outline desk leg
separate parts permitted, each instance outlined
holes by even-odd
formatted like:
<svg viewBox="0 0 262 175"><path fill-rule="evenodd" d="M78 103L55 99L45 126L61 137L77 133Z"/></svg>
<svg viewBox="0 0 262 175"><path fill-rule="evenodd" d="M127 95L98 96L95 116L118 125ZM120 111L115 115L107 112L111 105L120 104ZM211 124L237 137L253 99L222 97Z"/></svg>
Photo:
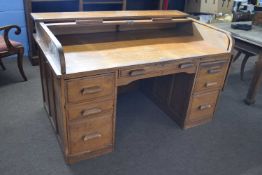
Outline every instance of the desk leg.
<svg viewBox="0 0 262 175"><path fill-rule="evenodd" d="M247 96L245 100L243 101L247 104L250 105L255 103L255 97L260 87L262 80L262 51L260 51L258 59L258 61L256 62L254 74L251 82Z"/></svg>

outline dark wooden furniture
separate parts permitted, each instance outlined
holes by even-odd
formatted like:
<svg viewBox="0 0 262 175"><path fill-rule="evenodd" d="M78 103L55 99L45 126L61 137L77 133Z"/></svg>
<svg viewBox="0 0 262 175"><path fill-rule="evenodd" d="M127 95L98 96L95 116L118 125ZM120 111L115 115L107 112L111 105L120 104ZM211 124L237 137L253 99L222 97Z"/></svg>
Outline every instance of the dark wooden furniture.
<svg viewBox="0 0 262 175"><path fill-rule="evenodd" d="M252 23L255 25L261 25L262 23L262 11L257 11L257 13L256 11L252 20Z"/></svg>
<svg viewBox="0 0 262 175"><path fill-rule="evenodd" d="M84 6L87 5L120 5L122 8L122 10L126 10L127 0L79 0L79 11L84 11Z"/></svg>
<svg viewBox="0 0 262 175"><path fill-rule="evenodd" d="M108 8L104 8L101 10L109 10L113 8L115 9L112 5L120 6L122 7L118 9L120 10L135 10L130 8L128 5L134 3L132 0L126 1L128 0L24 0L25 14L27 26L27 33L29 44L29 59L32 65L37 65L39 60L38 61L37 50L36 45L33 38L33 33L35 33L35 29L33 21L30 15L33 11L33 13L40 12L51 12L72 11L85 11L84 6L92 5L96 7L99 6L104 5L108 6ZM155 8L162 9L163 7L163 0L156 0L154 1L159 1L158 3L158 7ZM50 5L50 11L46 8L42 7L45 3L46 4ZM64 7L66 4L70 4L68 6L72 5L72 8ZM93 11L92 7L87 9Z"/></svg>
<svg viewBox="0 0 262 175"><path fill-rule="evenodd" d="M258 59L255 66L254 70L254 74L246 97L244 101L245 101L246 104L250 105L255 103L255 98L258 90L259 90L262 80L262 34L261 36L262 31L262 27L261 26L257 26L253 25L252 30L248 31L235 30L231 28L231 23L216 23L218 24L214 24L214 25L231 33L233 38L235 39L235 47L239 49L243 50L247 52L258 56ZM249 23L251 22L246 22Z"/></svg>
<svg viewBox="0 0 262 175"><path fill-rule="evenodd" d="M17 55L17 63L20 73L25 81L27 81L23 68L23 62L24 48L22 44L18 42L10 40L9 37L9 31L13 29L15 29L15 34L17 35L21 33L21 28L15 25L10 25L6 26L0 27L0 32L3 32L3 36L0 36L0 65L4 71L6 69L2 61L3 58L9 56L13 55Z"/></svg>
<svg viewBox="0 0 262 175"><path fill-rule="evenodd" d="M132 3L132 0L131 1L125 0L79 0L79 11L84 11L84 6L87 5L97 5L95 6L102 5L120 5L122 10L127 10L128 8L128 3ZM163 9L164 1L164 0L157 0L160 2L157 3L159 3L158 7L159 9ZM158 1L156 0L154 0L156 1Z"/></svg>
<svg viewBox="0 0 262 175"><path fill-rule="evenodd" d="M234 55L234 60L233 60L234 62L239 59L242 54L244 55L244 57L241 64L240 73L240 77L243 82L244 78L244 74L245 68L247 62L250 57L254 56L254 54L246 50L243 50L240 48L235 47L235 49L237 52L235 56Z"/></svg>
<svg viewBox="0 0 262 175"><path fill-rule="evenodd" d="M189 13L201 13L216 14L221 13L226 14L230 14L232 11L233 0L186 0L185 3L185 11Z"/></svg>
<svg viewBox="0 0 262 175"><path fill-rule="evenodd" d="M43 7L43 3L49 4L50 5L50 9L49 11L61 11L67 2L68 3L71 5L74 3L78 2L80 0L24 0L24 7L25 15L27 30L27 34L29 46L29 50L28 55L30 61L32 65L38 65L39 62L37 54L37 48L33 38L33 33L35 33L35 29L34 24L30 15L30 13L38 11L41 12L47 11L49 10L44 9L44 7L41 8L42 5ZM72 11L77 11L78 9L77 5L76 8L72 7L74 8L70 9ZM66 11L68 11L69 9L66 8ZM59 4L55 4L60 2L60 6ZM36 8L38 9L34 9L34 7ZM62 3L63 6L61 6Z"/></svg>
<svg viewBox="0 0 262 175"><path fill-rule="evenodd" d="M70 163L112 152L114 148L115 138L116 103L119 86L126 89L131 82L139 82L139 88L184 129L202 124L212 120L220 93L224 85L231 59L232 39L228 33L187 17L187 14L177 11L118 11L113 12L50 13L36 13L32 15L36 23L36 33L35 38L39 46L40 66L44 100L45 107L56 131L64 153L66 161Z"/></svg>

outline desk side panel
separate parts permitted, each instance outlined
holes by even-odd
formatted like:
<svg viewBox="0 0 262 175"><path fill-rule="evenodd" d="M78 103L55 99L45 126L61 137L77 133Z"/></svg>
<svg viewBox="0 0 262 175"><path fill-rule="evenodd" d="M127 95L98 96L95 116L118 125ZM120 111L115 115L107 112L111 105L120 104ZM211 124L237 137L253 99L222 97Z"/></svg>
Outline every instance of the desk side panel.
<svg viewBox="0 0 262 175"><path fill-rule="evenodd" d="M51 66L56 75L66 74L65 73L65 60L62 46L60 43L53 34L44 23L36 23L36 32L35 39L39 47L40 47Z"/></svg>
<svg viewBox="0 0 262 175"><path fill-rule="evenodd" d="M63 151L65 156L68 155L67 136L66 132L67 130L66 126L65 113L64 107L65 103L64 86L64 82L63 77L60 77L56 76L41 49L39 51L39 57L41 81L42 85L43 98L44 106L48 114L48 118L49 118L54 130L57 135L58 140Z"/></svg>

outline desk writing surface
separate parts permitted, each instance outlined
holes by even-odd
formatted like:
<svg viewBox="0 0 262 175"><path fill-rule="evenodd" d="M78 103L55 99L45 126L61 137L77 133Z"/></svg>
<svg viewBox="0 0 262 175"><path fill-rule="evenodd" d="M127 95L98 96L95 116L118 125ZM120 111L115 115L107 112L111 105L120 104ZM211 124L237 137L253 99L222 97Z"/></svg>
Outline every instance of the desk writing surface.
<svg viewBox="0 0 262 175"><path fill-rule="evenodd" d="M215 54L220 54L224 53L224 50L214 46L205 41L200 38L189 36L175 36L173 32L171 31L160 32L156 30L155 32L145 33L144 32L138 33L134 36L131 32L125 32L124 35L118 34L103 34L88 36L83 36L83 35L63 37L62 41L65 57L67 74L89 71L106 69L136 65L149 63L153 63L176 60L186 58L200 57ZM150 36L155 35L154 38L146 37L146 35ZM143 38L139 38L139 35L143 35Z"/></svg>

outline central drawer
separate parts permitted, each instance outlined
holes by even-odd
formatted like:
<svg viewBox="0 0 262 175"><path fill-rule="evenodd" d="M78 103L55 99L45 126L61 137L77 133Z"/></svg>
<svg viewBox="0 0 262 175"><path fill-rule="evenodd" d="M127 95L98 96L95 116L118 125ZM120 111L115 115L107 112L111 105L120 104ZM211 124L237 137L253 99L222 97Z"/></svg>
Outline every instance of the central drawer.
<svg viewBox="0 0 262 175"><path fill-rule="evenodd" d="M196 69L196 63L192 61L185 62L181 62L177 61L175 62L165 62L147 65L139 66L124 68L119 70L118 85L124 85L136 80L148 78L165 75L181 72L183 72L194 73Z"/></svg>
<svg viewBox="0 0 262 175"><path fill-rule="evenodd" d="M163 66L159 64L154 64L152 65L147 65L139 66L124 68L119 70L118 84L121 85L125 85L133 81L141 79L153 77L158 75L161 74L161 70L163 69Z"/></svg>
<svg viewBox="0 0 262 175"><path fill-rule="evenodd" d="M97 150L112 146L113 144L113 115L112 113L110 114L108 113L104 115L99 117L93 118L88 119L90 120L86 120L83 122L76 122L72 124L69 125L69 143L70 147L69 147L71 155L72 154L76 154L86 152L98 151Z"/></svg>
<svg viewBox="0 0 262 175"><path fill-rule="evenodd" d="M100 97L111 96L114 94L115 80L115 74L111 74L103 75L91 77L80 79L76 79L67 81L67 99L69 103L77 103L83 101L91 100Z"/></svg>

